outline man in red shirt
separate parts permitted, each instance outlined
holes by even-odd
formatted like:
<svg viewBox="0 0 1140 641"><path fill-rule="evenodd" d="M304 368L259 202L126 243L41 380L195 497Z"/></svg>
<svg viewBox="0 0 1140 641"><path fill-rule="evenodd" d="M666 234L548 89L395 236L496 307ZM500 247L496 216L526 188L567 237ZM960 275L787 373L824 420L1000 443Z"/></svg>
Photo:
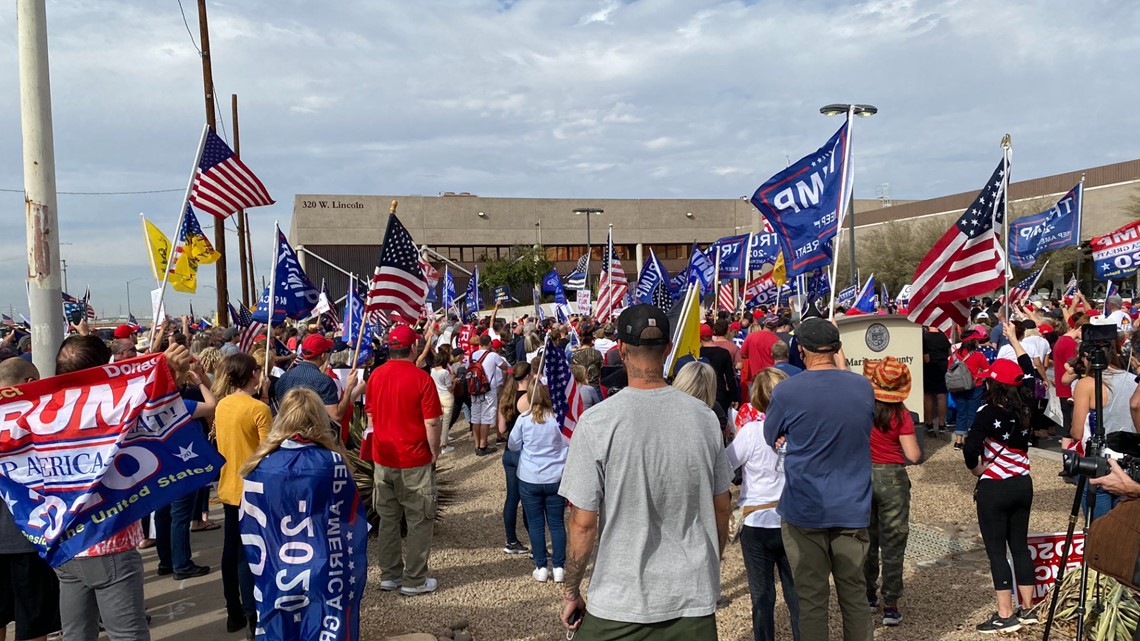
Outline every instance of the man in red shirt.
<svg viewBox="0 0 1140 641"><path fill-rule="evenodd" d="M439 453L442 410L435 384L429 375L415 366L413 351L419 336L407 325L398 325L391 330L388 338L389 360L370 375L367 387L367 409L372 421L372 459L375 463L373 501L380 518L379 557L382 590L391 591L399 589L402 595L411 596L433 592L437 587L437 580L427 576L436 506L434 491L434 463ZM400 528L401 516L407 521L407 559L402 557Z"/></svg>
<svg viewBox="0 0 1140 641"><path fill-rule="evenodd" d="M746 362L747 366L742 375L743 390L750 390L751 383L757 374L765 369L774 365L771 350L772 346L780 339L772 329L776 316L770 316L765 318L759 330L751 332L745 339L740 349L739 356L742 362Z"/></svg>
<svg viewBox="0 0 1140 641"><path fill-rule="evenodd" d="M1084 314L1078 311L1070 317L1071 329L1056 340L1053 348L1052 355L1054 371L1054 382L1056 393L1060 401L1063 419L1063 424L1060 429L1060 436L1064 439L1069 438L1072 421L1073 411L1073 403L1071 387L1063 382L1063 378L1068 368L1068 361L1077 355L1078 347L1078 340L1081 335L1082 328L1088 321Z"/></svg>

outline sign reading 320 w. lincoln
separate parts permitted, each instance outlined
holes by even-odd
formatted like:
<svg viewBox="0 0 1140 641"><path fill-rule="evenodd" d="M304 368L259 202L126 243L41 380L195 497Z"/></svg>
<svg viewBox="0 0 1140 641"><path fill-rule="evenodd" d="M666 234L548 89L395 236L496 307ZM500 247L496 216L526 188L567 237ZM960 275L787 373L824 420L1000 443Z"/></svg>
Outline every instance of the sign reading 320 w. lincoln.
<svg viewBox="0 0 1140 641"><path fill-rule="evenodd" d="M202 487L214 478L224 461L208 443L201 429L189 424L190 417L163 355L155 354L7 388L0 388L0 494L26 536L51 565L57 566L178 497Z"/></svg>

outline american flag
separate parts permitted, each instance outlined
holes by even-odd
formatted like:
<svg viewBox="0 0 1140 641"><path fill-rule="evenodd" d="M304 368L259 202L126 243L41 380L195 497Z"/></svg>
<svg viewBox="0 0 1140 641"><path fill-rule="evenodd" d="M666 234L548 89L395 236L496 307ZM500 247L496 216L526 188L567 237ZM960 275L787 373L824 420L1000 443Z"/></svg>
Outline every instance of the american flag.
<svg viewBox="0 0 1140 641"><path fill-rule="evenodd" d="M586 288L586 277L589 261L589 253L585 253L579 258L573 271L567 276L566 283L567 288L578 290Z"/></svg>
<svg viewBox="0 0 1140 641"><path fill-rule="evenodd" d="M1070 298L1073 296L1075 296L1078 290L1078 282L1075 273L1069 281L1067 285L1064 293L1062 298Z"/></svg>
<svg viewBox="0 0 1140 641"><path fill-rule="evenodd" d="M565 351L557 347L548 337L544 348L543 367L554 412L564 438L569 441L585 406L576 382L571 373L569 360Z"/></svg>
<svg viewBox="0 0 1140 641"><path fill-rule="evenodd" d="M718 304L720 309L726 311L734 311L735 305L731 284L721 284L718 295Z"/></svg>
<svg viewBox="0 0 1140 641"><path fill-rule="evenodd" d="M619 259L615 253L612 240L612 231L611 229L602 257L602 272L599 287L596 318L603 322L608 321L615 312L622 307L624 299L629 289L629 283Z"/></svg>
<svg viewBox="0 0 1140 641"><path fill-rule="evenodd" d="M1021 304L1030 296L1046 265L1036 270L1016 285L1010 290L1010 300L1011 304Z"/></svg>
<svg viewBox="0 0 1140 641"><path fill-rule="evenodd" d="M224 218L245 208L274 204L261 181L235 156L232 149L211 130L206 133L206 139L193 182L189 202L199 209L219 218Z"/></svg>
<svg viewBox="0 0 1140 641"><path fill-rule="evenodd" d="M265 325L253 320L252 314L244 304L240 304L240 313L234 308L232 304L228 304L230 316L233 321L235 327L239 329L238 340L238 348L243 352L249 352L256 338L265 331Z"/></svg>
<svg viewBox="0 0 1140 641"><path fill-rule="evenodd" d="M663 311L667 313L672 309L674 302L669 290L667 282L660 282L654 290L652 296L651 304L659 308Z"/></svg>
<svg viewBox="0 0 1140 641"><path fill-rule="evenodd" d="M372 314L379 311L384 311L401 316L410 324L415 324L426 301L427 289L427 280L420 265L420 255L410 234L394 214L390 214L378 263L372 279L365 307L366 313Z"/></svg>
<svg viewBox="0 0 1140 641"><path fill-rule="evenodd" d="M999 234L1003 221L1009 165L1008 158L1003 158L973 203L958 220L937 242L920 263L916 271L911 294L909 319L916 324L934 326L949 334L955 324L963 324L969 319L969 308L965 302L969 298L983 295L1004 286L1007 269L1006 257Z"/></svg>

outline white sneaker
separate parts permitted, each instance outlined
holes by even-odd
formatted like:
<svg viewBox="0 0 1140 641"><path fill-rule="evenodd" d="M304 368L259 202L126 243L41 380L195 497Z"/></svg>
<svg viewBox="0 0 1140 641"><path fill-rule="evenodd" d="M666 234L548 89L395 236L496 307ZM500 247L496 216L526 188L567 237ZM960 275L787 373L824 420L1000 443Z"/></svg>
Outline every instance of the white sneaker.
<svg viewBox="0 0 1140 641"><path fill-rule="evenodd" d="M547 582L549 579L549 572L548 568L544 567L542 568L538 568L533 571L532 575L535 580L539 582Z"/></svg>
<svg viewBox="0 0 1140 641"><path fill-rule="evenodd" d="M393 591L399 589L402 585L402 580L382 580L380 584L380 589L384 591Z"/></svg>
<svg viewBox="0 0 1140 641"><path fill-rule="evenodd" d="M553 581L556 583L562 583L564 579L564 569L560 567L554 567L553 570Z"/></svg>
<svg viewBox="0 0 1140 641"><path fill-rule="evenodd" d="M455 451L454 445L453 447L449 445L441 449L440 454L442 455L449 454Z"/></svg>
<svg viewBox="0 0 1140 641"><path fill-rule="evenodd" d="M428 578L423 585L416 587L400 587L400 593L405 596L412 596L434 592L438 586L437 580L433 578Z"/></svg>

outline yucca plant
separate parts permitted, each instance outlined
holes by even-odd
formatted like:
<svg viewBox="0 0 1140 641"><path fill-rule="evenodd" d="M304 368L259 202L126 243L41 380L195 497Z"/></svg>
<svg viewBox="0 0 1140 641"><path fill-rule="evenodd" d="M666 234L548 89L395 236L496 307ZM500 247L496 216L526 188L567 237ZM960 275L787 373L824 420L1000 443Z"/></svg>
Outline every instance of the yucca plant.
<svg viewBox="0 0 1140 641"><path fill-rule="evenodd" d="M1086 640L1105 641L1131 641L1140 617L1140 601L1132 591L1112 578L1101 574L1090 568L1086 602L1087 613L1085 626ZM1076 612L1079 602L1080 570L1068 571L1056 593L1059 599L1055 618L1055 625L1069 634L1070 638L1075 634ZM1040 618L1044 619L1048 612L1052 592L1048 597L1034 608ZM1098 608L1096 602L1098 585L1100 597Z"/></svg>
<svg viewBox="0 0 1140 641"><path fill-rule="evenodd" d="M374 463L362 460L359 455L364 432L367 426L366 416L358 413L351 422L349 433L349 442L345 444L349 459L354 469L354 476L361 499L366 508L367 521L373 526L371 532L374 537L378 532L379 516L375 511L373 502L374 474ZM448 469L436 466L436 490L437 500L436 521L441 522L445 506L450 505L455 497L455 491L450 481L438 478ZM406 527L402 523L401 530L402 535L406 534Z"/></svg>

